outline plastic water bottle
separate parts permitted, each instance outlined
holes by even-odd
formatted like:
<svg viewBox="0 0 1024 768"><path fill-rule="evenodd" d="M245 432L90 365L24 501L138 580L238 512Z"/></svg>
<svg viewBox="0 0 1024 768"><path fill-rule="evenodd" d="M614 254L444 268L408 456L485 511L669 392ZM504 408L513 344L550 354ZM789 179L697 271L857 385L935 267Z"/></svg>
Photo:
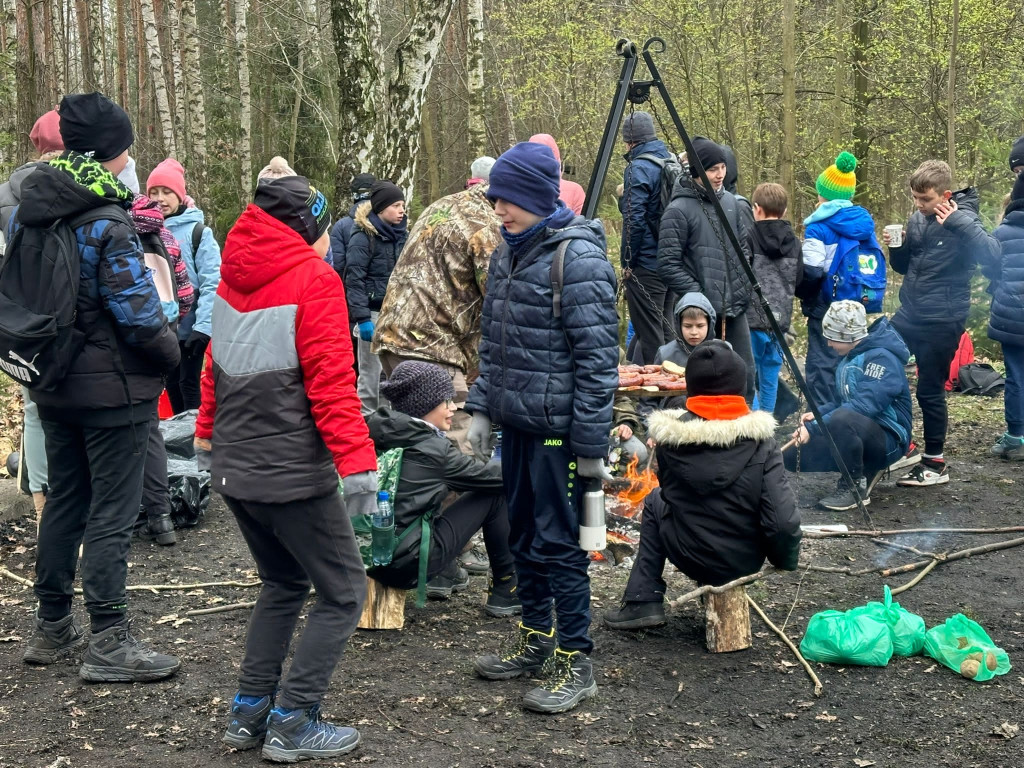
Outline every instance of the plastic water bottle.
<svg viewBox="0 0 1024 768"><path fill-rule="evenodd" d="M492 451L492 459L499 460L501 459L501 452L502 434L501 430L496 430L494 444Z"/></svg>
<svg viewBox="0 0 1024 768"><path fill-rule="evenodd" d="M381 490L378 494L377 509L372 518L371 547L372 562L376 566L386 566L391 562L395 541L395 532L394 515L389 493Z"/></svg>

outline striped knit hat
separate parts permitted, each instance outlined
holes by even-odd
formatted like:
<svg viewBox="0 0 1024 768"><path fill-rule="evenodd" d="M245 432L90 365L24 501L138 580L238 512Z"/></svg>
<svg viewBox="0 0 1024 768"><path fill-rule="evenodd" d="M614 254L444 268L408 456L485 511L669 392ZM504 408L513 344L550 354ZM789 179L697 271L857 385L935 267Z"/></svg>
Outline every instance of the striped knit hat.
<svg viewBox="0 0 1024 768"><path fill-rule="evenodd" d="M827 200L851 200L855 194L857 181L854 171L857 165L857 159L851 153L844 151L838 155L835 162L820 174L816 182L816 190L821 197Z"/></svg>

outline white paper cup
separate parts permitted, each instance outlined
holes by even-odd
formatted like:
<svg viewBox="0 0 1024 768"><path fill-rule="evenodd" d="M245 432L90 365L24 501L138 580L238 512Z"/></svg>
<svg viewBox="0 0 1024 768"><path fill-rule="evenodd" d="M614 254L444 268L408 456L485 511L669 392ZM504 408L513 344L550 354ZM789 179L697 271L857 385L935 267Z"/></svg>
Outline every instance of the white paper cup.
<svg viewBox="0 0 1024 768"><path fill-rule="evenodd" d="M884 231L889 234L889 247L897 248L902 246L903 242L903 232L904 228L902 224L892 224L884 227Z"/></svg>

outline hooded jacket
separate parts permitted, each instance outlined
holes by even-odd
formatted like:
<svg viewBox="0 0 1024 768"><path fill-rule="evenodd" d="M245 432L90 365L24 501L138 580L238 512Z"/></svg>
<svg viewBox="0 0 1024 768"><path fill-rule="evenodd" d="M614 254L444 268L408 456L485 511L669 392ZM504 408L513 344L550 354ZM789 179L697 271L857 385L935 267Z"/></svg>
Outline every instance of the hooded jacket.
<svg viewBox="0 0 1024 768"><path fill-rule="evenodd" d="M338 332L338 319L346 319L344 291L331 267L292 229L251 203L228 234L213 313L214 332L201 379L202 402L196 423L196 437L212 439L212 487L230 497L253 501L283 503L337 492L338 477L376 469L376 458L355 391L351 335Z"/></svg>
<svg viewBox="0 0 1024 768"><path fill-rule="evenodd" d="M6 233L12 216L21 199L23 183L33 171L44 163L30 162L14 170L6 182L0 185L0 235Z"/></svg>
<svg viewBox="0 0 1024 768"><path fill-rule="evenodd" d="M415 522L415 528L403 539L386 568L374 570L371 575L389 585L406 589L414 588L417 581L421 528L417 521L424 514L437 515L449 493L476 492L498 495L504 493L500 461L484 462L462 453L453 442L425 421L386 407L382 407L367 417L369 433L378 451L383 452L398 447L403 448L401 471L394 498L395 538L401 537Z"/></svg>
<svg viewBox="0 0 1024 768"><path fill-rule="evenodd" d="M505 244L498 248L491 260L481 323L480 373L468 396L466 411L487 413L492 422L543 437L568 436L575 455L591 458L607 455L612 418L613 394L617 387L618 333L615 274L606 256L604 230L600 221L576 217L562 229L546 229L517 260ZM551 280L551 261L561 241L570 241L565 251L560 319L554 316Z"/></svg>
<svg viewBox="0 0 1024 768"><path fill-rule="evenodd" d="M803 267L801 246L794 233L790 222L778 218L754 222L750 235L752 254L752 266L763 293L782 331L788 331L791 323L793 299L795 290L802 277ZM748 323L751 330L771 331L771 326L760 305L755 302L748 314Z"/></svg>
<svg viewBox="0 0 1024 768"><path fill-rule="evenodd" d="M333 225L330 235L332 265L344 282L348 243L351 237L354 224L354 218L357 208L362 200L353 203L347 215L341 218Z"/></svg>
<svg viewBox="0 0 1024 768"><path fill-rule="evenodd" d="M152 410L133 406L154 401L163 389L161 375L176 367L181 354L165 319L153 281L146 267L139 238L128 221L106 219L82 225L75 230L80 260L80 281L75 328L84 335L84 346L57 388L48 392L34 391L30 394L44 419L94 426L113 426L148 420ZM60 219L72 218L102 206L116 205L128 210L133 194L100 164L82 155L67 152L47 164L41 164L23 181L20 203L9 224L7 242L21 226L48 227Z"/></svg>
<svg viewBox="0 0 1024 768"><path fill-rule="evenodd" d="M802 276L795 293L801 300L802 311L805 316L821 319L831 303L823 297L822 285L838 249L840 237L860 242L875 241L875 223L866 209L847 200L832 200L819 205L804 221L805 232L802 250Z"/></svg>
<svg viewBox="0 0 1024 768"><path fill-rule="evenodd" d="M671 154L662 140L652 140L638 145L624 155L627 162L623 178L623 194L618 205L623 216L622 237L620 255L623 269L639 267L656 273L658 268L657 256L660 223L663 212L661 200L661 167L650 159L638 159L643 154L665 159L671 158Z"/></svg>
<svg viewBox="0 0 1024 768"><path fill-rule="evenodd" d="M562 178L560 182L560 189L559 198L577 215L582 215L586 194L582 186L576 182ZM554 138L548 134L541 133L531 136L529 141L542 144L549 147L552 151L557 162L561 165L560 150Z"/></svg>
<svg viewBox="0 0 1024 768"><path fill-rule="evenodd" d="M657 253L658 271L666 286L680 296L693 292L703 293L710 301L719 317L739 317L747 311L750 299L749 281L716 214L707 190L696 182L682 180L676 186L673 196L662 217ZM717 194L721 206L743 249L742 258L750 258L748 232L736 197L722 188Z"/></svg>
<svg viewBox="0 0 1024 768"><path fill-rule="evenodd" d="M683 337L681 328L683 312L690 307L696 307L705 313L709 319L708 333L705 340L715 338L715 327L717 320L717 315L709 300L702 294L698 292L691 292L683 296L677 303L674 309L674 328L676 335L676 339L660 347L655 360L655 364L661 364L667 360L683 367L687 365L688 359L695 347L688 344Z"/></svg>
<svg viewBox="0 0 1024 768"><path fill-rule="evenodd" d="M189 279L193 286L197 299L191 312L181 318L178 328L178 339L186 341L193 330L212 337L212 316L214 300L220 280L221 256L220 248L210 228L205 226L205 219L202 210L196 207L185 207L180 212L165 218L165 225L172 233L180 246L182 258L185 263ZM196 226L204 226L197 253L193 251L193 231Z"/></svg>
<svg viewBox="0 0 1024 768"><path fill-rule="evenodd" d="M659 482L666 508L660 528L668 559L698 583L716 585L759 571L767 557L771 564L786 571L797 568L801 534L799 513L784 468L782 455L774 439L775 422L769 413L752 412L732 420L705 420L685 410L665 410L650 415L648 434L656 443Z"/></svg>
<svg viewBox="0 0 1024 768"><path fill-rule="evenodd" d="M934 215L927 216L915 210L908 222L902 247L889 249L890 264L896 272L905 275L899 295L901 306L894 320L897 324L924 328L937 323L965 324L970 308L970 280L978 262L987 265L997 263L1001 256L999 242L984 230L979 219L979 196L973 187L952 193L958 207L941 225Z"/></svg>
<svg viewBox="0 0 1024 768"><path fill-rule="evenodd" d="M888 452L891 457L908 451L911 433L912 409L910 390L904 367L909 360L910 354L906 344L884 315L870 326L868 336L859 342L837 365L835 400L820 405L824 423L828 423L836 411L845 408L865 416L880 425L886 431ZM807 430L813 434L821 434L818 422L810 422Z"/></svg>
<svg viewBox="0 0 1024 768"><path fill-rule="evenodd" d="M425 209L413 227L392 273L376 325L374 351L384 350L405 358L416 358L453 366L472 378L477 371L481 331L480 321L491 255L501 242L500 221L486 197L487 185L481 184L437 200Z"/></svg>
<svg viewBox="0 0 1024 768"><path fill-rule="evenodd" d="M1000 226L992 233L1001 246L1001 258L997 263L984 267L985 274L993 281L989 289L992 294L991 312L988 333L989 337L1004 344L1024 346L1024 199L1011 202Z"/></svg>
<svg viewBox="0 0 1024 768"><path fill-rule="evenodd" d="M407 233L405 223L392 229L392 233L379 232L370 219L372 212L371 202L367 200L359 204L356 209L353 229L347 245L345 271L346 276L345 285L351 319L355 324L371 320L371 312L379 311L386 293L390 277L406 241Z"/></svg>

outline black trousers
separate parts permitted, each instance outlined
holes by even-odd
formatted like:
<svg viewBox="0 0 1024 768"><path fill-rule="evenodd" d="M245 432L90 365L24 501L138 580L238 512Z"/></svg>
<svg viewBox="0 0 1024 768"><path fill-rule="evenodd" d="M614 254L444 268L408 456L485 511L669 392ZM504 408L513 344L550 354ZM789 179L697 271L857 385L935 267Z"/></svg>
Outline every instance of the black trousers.
<svg viewBox="0 0 1024 768"><path fill-rule="evenodd" d="M901 452L895 438L889 435L880 425L863 415L846 408L835 410L828 424L832 436L852 478L870 477L896 460ZM826 438L822 435L812 435L811 440L799 448L799 470L807 472L821 472L840 471L831 453ZM793 471L797 469L797 448L793 448L783 453L787 470Z"/></svg>
<svg viewBox="0 0 1024 768"><path fill-rule="evenodd" d="M623 600L631 602L662 602L667 587L663 574L668 555L663 543L661 532L661 523L666 513L666 505L658 488L652 491L645 500L641 522L640 537L637 554L627 584ZM673 563L682 570L686 570L684 563Z"/></svg>
<svg viewBox="0 0 1024 768"><path fill-rule="evenodd" d="M962 323L956 322L918 327L908 323L898 312L893 318L892 324L903 338L911 352L915 356L918 368L918 378L916 396L921 411L925 454L932 456L942 455L948 426L948 415L945 384L949 377L950 366L956 354L964 328Z"/></svg>
<svg viewBox="0 0 1024 768"><path fill-rule="evenodd" d="M674 328L674 305L677 299L662 281L656 272L640 267L634 267L630 278L625 280L625 295L629 312L644 364L653 364L659 347L675 339L678 329Z"/></svg>
<svg viewBox="0 0 1024 768"><path fill-rule="evenodd" d="M522 624L529 628L548 633L553 627L552 601L557 615L557 639L559 648L590 652L594 644L589 636L590 608L589 556L579 545L579 523L580 481L576 474L576 458L570 448L568 436L540 436L516 430L505 425L502 432L502 465L510 525L510 545L518 580L518 594L523 605Z"/></svg>
<svg viewBox="0 0 1024 768"><path fill-rule="evenodd" d="M278 707L306 709L321 702L346 643L358 623L366 593L366 574L341 494L334 492L326 496L281 504L259 503L224 497L253 556L263 585L249 621L246 649L239 680L239 693L259 697L273 693L279 686ZM309 613L286 679L281 682L282 668L300 614L313 583L318 599Z"/></svg>
<svg viewBox="0 0 1024 768"><path fill-rule="evenodd" d="M807 321L808 325L808 347L805 364L805 376L808 389L818 405L833 401L836 388L836 369L841 358L828 344L822 333L822 319L809 317Z"/></svg>
<svg viewBox="0 0 1024 768"><path fill-rule="evenodd" d="M43 420L49 479L49 491L40 526L36 565L35 593L39 601L39 614L42 619L57 620L71 612L73 585L80 544L83 548L81 574L85 605L90 615L93 631L98 632L120 621L127 609L126 585L127 561L134 524L139 515L149 423L100 428Z"/></svg>
<svg viewBox="0 0 1024 768"><path fill-rule="evenodd" d="M149 425L149 431L143 476L142 507L147 518L153 518L170 513L170 500L168 489L167 455L164 440L159 428L159 417L155 413Z"/></svg>
<svg viewBox="0 0 1024 768"><path fill-rule="evenodd" d="M749 327L746 312L742 314L737 317L719 317L716 323L716 338L723 339L729 342L736 353L743 359L746 366L747 378L747 390L744 397L748 403L752 403L756 391L755 380L755 367Z"/></svg>
<svg viewBox="0 0 1024 768"><path fill-rule="evenodd" d="M194 348L194 354L189 354L185 349L184 342L179 342L181 353L181 360L179 366L172 371L168 376L166 387L174 415L184 411L199 408L201 400L200 380L205 354L205 345Z"/></svg>

